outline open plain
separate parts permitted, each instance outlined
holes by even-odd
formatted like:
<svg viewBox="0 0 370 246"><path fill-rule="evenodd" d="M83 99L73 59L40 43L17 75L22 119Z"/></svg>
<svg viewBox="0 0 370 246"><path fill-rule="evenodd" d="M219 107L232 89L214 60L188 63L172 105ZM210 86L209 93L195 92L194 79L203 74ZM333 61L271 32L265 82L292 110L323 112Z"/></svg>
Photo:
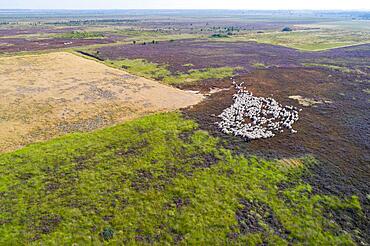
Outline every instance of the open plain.
<svg viewBox="0 0 370 246"><path fill-rule="evenodd" d="M370 245L370 136L370 24L368 11L283 11L221 10L44 10L0 10L0 245L302 245ZM253 134L245 134L249 124L258 125Z"/></svg>

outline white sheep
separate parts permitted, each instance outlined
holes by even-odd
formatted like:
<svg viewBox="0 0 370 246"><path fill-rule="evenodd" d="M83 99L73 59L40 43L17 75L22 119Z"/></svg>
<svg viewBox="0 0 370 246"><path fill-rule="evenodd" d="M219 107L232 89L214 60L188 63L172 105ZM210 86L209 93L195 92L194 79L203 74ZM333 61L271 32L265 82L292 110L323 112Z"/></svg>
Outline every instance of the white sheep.
<svg viewBox="0 0 370 246"><path fill-rule="evenodd" d="M240 136L246 139L250 139L269 138L275 136L275 132L283 132L283 128L289 129L293 133L297 133L291 126L299 119L297 107L287 106L284 107L272 98L255 97L252 93L248 92L245 87L243 87L244 82L238 84L234 79L232 82L238 92L233 96L234 102L231 106L223 111L218 117L222 119L222 122L216 122L221 131L227 134L232 134L236 136ZM251 123L245 123L245 119L250 119Z"/></svg>

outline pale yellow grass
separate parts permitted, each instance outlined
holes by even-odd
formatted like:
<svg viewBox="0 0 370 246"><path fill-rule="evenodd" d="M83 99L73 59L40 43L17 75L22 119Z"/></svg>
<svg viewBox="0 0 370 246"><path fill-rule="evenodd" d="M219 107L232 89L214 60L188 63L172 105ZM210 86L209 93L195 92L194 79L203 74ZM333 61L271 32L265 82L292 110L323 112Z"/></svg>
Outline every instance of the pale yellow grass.
<svg viewBox="0 0 370 246"><path fill-rule="evenodd" d="M329 100L317 100L310 98L305 98L299 95L293 95L288 97L291 99L297 100L299 104L306 107L313 106L319 104L324 104L322 103L330 104L333 102Z"/></svg>
<svg viewBox="0 0 370 246"><path fill-rule="evenodd" d="M288 168L298 168L303 166L303 164L302 160L298 159L290 158L284 158L286 159L281 159L276 161L282 166Z"/></svg>
<svg viewBox="0 0 370 246"><path fill-rule="evenodd" d="M100 63L65 52L59 52L40 55L23 56L0 58L0 152L14 150L27 144L52 138L66 133L80 131L88 131L118 123L153 112L174 110L195 104L202 100L202 96L172 88L154 81L131 75L125 72L108 67Z"/></svg>

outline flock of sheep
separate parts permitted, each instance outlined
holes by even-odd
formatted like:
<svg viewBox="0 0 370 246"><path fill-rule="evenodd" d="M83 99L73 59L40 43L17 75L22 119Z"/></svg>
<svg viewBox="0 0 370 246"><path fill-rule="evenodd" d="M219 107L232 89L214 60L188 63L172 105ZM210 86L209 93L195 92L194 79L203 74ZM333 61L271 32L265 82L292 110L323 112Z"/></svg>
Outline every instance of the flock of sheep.
<svg viewBox="0 0 370 246"><path fill-rule="evenodd" d="M233 83L237 91L237 92L234 96L234 102L230 107L225 109L219 116L222 120L222 121L216 123L223 133L232 134L236 136L240 136L247 140L249 140L274 137L277 132L283 132L284 128L289 129L292 133L296 133L292 126L299 118L297 107L289 106L284 107L275 100L271 98L256 97L251 93L246 90L242 83L238 85L234 80Z"/></svg>

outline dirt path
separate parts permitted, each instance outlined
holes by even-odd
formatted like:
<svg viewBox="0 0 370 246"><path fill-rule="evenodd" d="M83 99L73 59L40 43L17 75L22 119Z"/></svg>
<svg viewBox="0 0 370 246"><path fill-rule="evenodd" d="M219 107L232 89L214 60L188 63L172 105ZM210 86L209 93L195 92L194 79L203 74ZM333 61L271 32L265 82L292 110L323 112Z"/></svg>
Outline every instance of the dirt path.
<svg viewBox="0 0 370 246"><path fill-rule="evenodd" d="M154 81L131 75L125 72L108 67L100 63L68 53L60 52L49 54L0 58L0 152L10 151L21 147L27 144L52 138L66 133L80 131L88 131L117 123L153 112L174 110L187 107L196 104L202 100L202 96L163 85Z"/></svg>

